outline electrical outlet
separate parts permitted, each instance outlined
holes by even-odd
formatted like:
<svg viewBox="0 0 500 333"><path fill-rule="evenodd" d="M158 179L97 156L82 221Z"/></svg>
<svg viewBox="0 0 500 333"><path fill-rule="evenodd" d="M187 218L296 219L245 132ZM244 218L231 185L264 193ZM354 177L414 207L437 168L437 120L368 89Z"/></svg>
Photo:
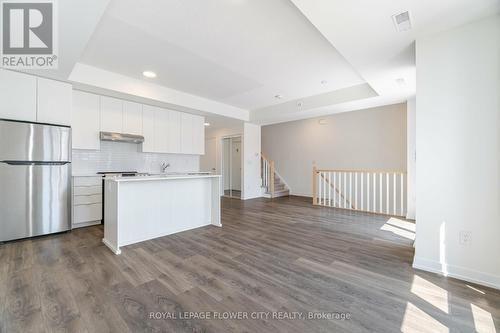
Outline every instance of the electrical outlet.
<svg viewBox="0 0 500 333"><path fill-rule="evenodd" d="M472 240L472 236L471 231L460 231L459 237L459 241L461 245L465 245L466 246L470 245Z"/></svg>

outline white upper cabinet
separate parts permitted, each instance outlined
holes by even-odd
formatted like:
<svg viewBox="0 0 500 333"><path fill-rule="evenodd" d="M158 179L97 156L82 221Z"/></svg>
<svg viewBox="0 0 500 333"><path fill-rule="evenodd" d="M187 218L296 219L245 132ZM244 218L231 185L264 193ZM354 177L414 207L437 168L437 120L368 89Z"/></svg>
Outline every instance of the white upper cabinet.
<svg viewBox="0 0 500 333"><path fill-rule="evenodd" d="M165 153L169 152L168 141L169 113L168 110L163 109L159 108L155 108L155 118L154 137L155 151L158 152Z"/></svg>
<svg viewBox="0 0 500 333"><path fill-rule="evenodd" d="M101 96L100 101L101 115L101 131L108 132L116 132L121 133L123 128L123 102L122 100L104 96Z"/></svg>
<svg viewBox="0 0 500 333"><path fill-rule="evenodd" d="M205 141L204 134L205 129L204 124L204 117L190 114L182 113L181 116L181 152L185 154L197 154L204 155L204 145Z"/></svg>
<svg viewBox="0 0 500 333"><path fill-rule="evenodd" d="M200 116L193 116L193 153L195 154L204 155L205 151L205 128L204 124L205 120L204 117Z"/></svg>
<svg viewBox="0 0 500 333"><path fill-rule="evenodd" d="M154 146L155 112L155 108L147 105L143 105L142 116L142 134L144 137L144 141L142 144L142 152L154 152L155 144Z"/></svg>
<svg viewBox="0 0 500 333"><path fill-rule="evenodd" d="M171 153L181 153L181 113L179 112L170 110L168 112L169 116L168 123L168 151Z"/></svg>
<svg viewBox="0 0 500 333"><path fill-rule="evenodd" d="M194 142L193 116L193 115L185 113L181 113L181 152L185 154L193 154L194 152L193 142Z"/></svg>
<svg viewBox="0 0 500 333"><path fill-rule="evenodd" d="M127 101L123 101L123 133L139 135L142 135L143 125L142 106L141 104Z"/></svg>
<svg viewBox="0 0 500 333"><path fill-rule="evenodd" d="M72 92L72 88L71 84L6 70L0 70L0 118L70 126L71 122Z"/></svg>
<svg viewBox="0 0 500 333"><path fill-rule="evenodd" d="M74 149L89 149L100 150L100 140L99 136L100 126L100 119L99 96L92 94L79 91L73 91L73 103L71 119L72 119L72 145Z"/></svg>
<svg viewBox="0 0 500 333"><path fill-rule="evenodd" d="M168 110L152 106L143 105L143 133L144 138L143 147L143 152L169 153L168 142L169 114Z"/></svg>
<svg viewBox="0 0 500 333"><path fill-rule="evenodd" d="M37 110L36 92L37 78L33 76L6 70L0 69L0 118L36 122L36 108Z"/></svg>
<svg viewBox="0 0 500 333"><path fill-rule="evenodd" d="M72 93L72 85L67 83L42 78L38 78L37 81L38 88L37 99L37 122L71 126Z"/></svg>

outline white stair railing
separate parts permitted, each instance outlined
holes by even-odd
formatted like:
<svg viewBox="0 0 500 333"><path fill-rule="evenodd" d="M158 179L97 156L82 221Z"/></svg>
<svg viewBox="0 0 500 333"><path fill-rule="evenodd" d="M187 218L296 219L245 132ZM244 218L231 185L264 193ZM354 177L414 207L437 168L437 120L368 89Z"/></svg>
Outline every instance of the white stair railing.
<svg viewBox="0 0 500 333"><path fill-rule="evenodd" d="M271 196L272 197L274 193L275 181L275 170L274 161L271 161L268 159L262 154L261 155L261 164L262 172L261 170L262 178L262 185Z"/></svg>
<svg viewBox="0 0 500 333"><path fill-rule="evenodd" d="M401 171L349 170L337 170L317 169L313 167L313 204L318 205L339 208L398 216L406 216L406 173Z"/></svg>

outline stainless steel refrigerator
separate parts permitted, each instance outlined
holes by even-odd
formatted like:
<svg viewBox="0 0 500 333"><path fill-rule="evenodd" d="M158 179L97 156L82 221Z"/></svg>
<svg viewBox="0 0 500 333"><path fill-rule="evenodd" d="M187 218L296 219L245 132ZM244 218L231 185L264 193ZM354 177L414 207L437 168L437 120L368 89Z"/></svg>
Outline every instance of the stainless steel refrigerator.
<svg viewBox="0 0 500 333"><path fill-rule="evenodd" d="M65 231L71 229L71 128L67 127L16 121L0 120L0 242Z"/></svg>

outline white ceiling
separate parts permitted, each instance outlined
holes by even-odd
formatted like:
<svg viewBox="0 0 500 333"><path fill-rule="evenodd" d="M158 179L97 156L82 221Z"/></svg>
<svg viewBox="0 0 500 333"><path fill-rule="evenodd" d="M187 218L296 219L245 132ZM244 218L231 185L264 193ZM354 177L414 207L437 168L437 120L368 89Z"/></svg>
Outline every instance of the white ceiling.
<svg viewBox="0 0 500 333"><path fill-rule="evenodd" d="M81 59L82 63L137 78L147 69L154 71L159 75L153 82L178 90L201 96L249 110L280 103L284 101L331 91L359 84L364 82L352 67L297 9L289 0L219 0L215 1L197 0L184 1L180 0L157 1L153 0L113 0L108 7ZM277 94L284 96L282 100L274 99ZM321 84L321 80L327 80L328 84Z"/></svg>
<svg viewBox="0 0 500 333"><path fill-rule="evenodd" d="M111 0L79 60L78 70L73 70L70 80L127 94L139 92L142 97L214 114L230 116L232 111L240 121L247 118L256 123L267 124L401 102L415 94L415 41L419 38L499 12L500 0L218 0L141 0ZM410 11L413 29L405 32L397 32L390 16L406 10ZM153 70L159 75L156 79L144 79L141 74L143 70ZM400 85L395 81L403 77L406 84ZM219 118L224 125L227 119L214 116L214 122ZM273 97L278 94L284 96L280 100ZM194 100L197 95L206 100Z"/></svg>
<svg viewBox="0 0 500 333"><path fill-rule="evenodd" d="M105 10L110 0L65 0L57 2L58 17L58 53L59 57L57 70L27 70L29 73L60 80L67 80L75 65L79 60L85 48Z"/></svg>
<svg viewBox="0 0 500 333"><path fill-rule="evenodd" d="M376 92L375 96L358 96L358 100L343 101L310 108L305 113L295 107L284 104L253 111L252 120L262 124L266 124L299 119L353 110L403 102L416 93L415 41L426 36L499 12L500 2L496 0L376 0L290 0L318 30L356 69L360 75ZM408 31L398 32L393 24L392 16L405 11L410 11L412 29ZM395 80L404 79L405 84L401 85Z"/></svg>
<svg viewBox="0 0 500 333"><path fill-rule="evenodd" d="M395 81L399 78L404 78L407 82L407 88L402 87L403 93L415 93L415 57L414 42L418 38L457 26L482 17L498 12L500 2L496 0L381 0L374 1L366 0L291 0L330 42L357 70L360 74L374 89L380 95L384 96L400 93L401 89ZM396 31L391 16L409 10L411 18L412 30L401 32Z"/></svg>

